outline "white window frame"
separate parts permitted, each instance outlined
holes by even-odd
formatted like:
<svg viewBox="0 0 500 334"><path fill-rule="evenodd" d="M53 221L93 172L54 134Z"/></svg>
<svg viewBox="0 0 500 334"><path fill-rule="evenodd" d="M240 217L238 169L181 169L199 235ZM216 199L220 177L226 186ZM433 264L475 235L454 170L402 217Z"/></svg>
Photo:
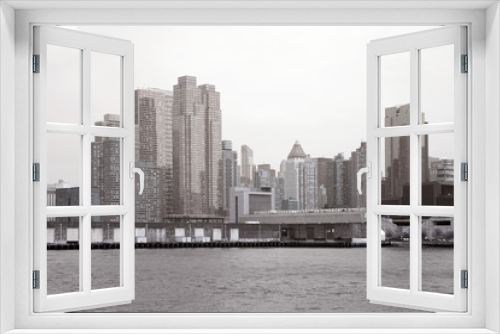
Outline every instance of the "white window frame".
<svg viewBox="0 0 500 334"><path fill-rule="evenodd" d="M364 2L270 1L266 3L259 1L218 2L214 1L198 2L175 2L152 3L92 1L67 2L26 2L8 1L0 3L0 170L0 331L5 332L15 329L15 333L35 333L44 328L67 333L86 328L86 332L99 333L114 329L118 332L144 333L146 328L157 329L169 327L162 332L180 332L179 328L193 329L192 332L249 332L263 332L360 333L500 333L500 260L500 228L495 222L500 221L500 151L499 118L500 97L500 12L497 1L416 2L404 1L392 2L376 1ZM471 74L468 79L469 127L469 199L469 230L470 242L468 247L469 263L468 312L463 314L446 313L426 314L166 314L33 314L32 295L30 284L32 263L30 259L32 210L31 196L32 186L30 179L32 148L32 119L30 61L32 38L30 31L33 24L54 24L58 23L70 25L106 23L115 24L242 24L346 25L351 24L375 25L388 24L466 24L469 28L469 53ZM91 7L165 7L138 11L134 9L100 10ZM15 10L10 6L31 8L27 10ZM58 5L71 8L56 10ZM141 323L144 329L134 331Z"/></svg>
<svg viewBox="0 0 500 334"><path fill-rule="evenodd" d="M467 182L462 182L460 173L461 163L467 163L467 129L466 125L467 105L467 73L461 73L461 56L467 54L466 26L450 26L371 41L368 46L367 59L368 77L367 116L368 132L367 161L371 169L367 183L367 296L370 301L392 305L405 305L410 308L429 310L443 310L463 312L467 309L467 290L461 287L461 270L467 270L467 239L466 235L467 221ZM453 282L453 294L432 293L422 290L421 237L421 216L437 216L454 217ZM453 45L453 84L454 116L452 122L423 124L420 105L421 93L421 50L445 45ZM454 179L454 206L422 206L421 135L451 133L455 144L453 153L455 174ZM408 215L410 222L410 232L410 236L409 259L409 289L397 289L382 285L382 279L381 220L383 215ZM405 126L386 127L382 124L385 113L380 101L381 83L381 59L385 56L395 54L405 52L409 55L410 89L410 123ZM381 166L382 154L381 148L383 139L406 136L410 139L410 205L383 205L381 192L382 174Z"/></svg>
<svg viewBox="0 0 500 334"><path fill-rule="evenodd" d="M34 145L33 150L35 162L40 164L40 181L33 183L34 203L33 223L34 237L34 269L39 271L39 289L35 289L34 308L36 312L81 310L91 308L95 305L117 305L131 302L135 295L135 271L134 250L135 184L129 173L129 169L133 166L135 142L133 87L133 44L127 41L60 28L38 26L34 28L34 54L38 54L40 60L39 73L33 74L34 92ZM47 122L46 111L47 45L56 45L79 50L81 61L81 108L79 112L80 124L68 124ZM80 242L79 255L79 290L75 292L49 295L47 284L47 254L46 225L47 217L79 217ZM80 206L47 206L47 133L80 135ZM91 57L93 51L113 55L120 61L120 85L120 128L91 125ZM91 216L114 216L120 216L121 243L119 260L120 286L104 289L92 289L91 266L91 242L94 230L91 226ZM120 205L91 205L91 142L96 135L120 139Z"/></svg>

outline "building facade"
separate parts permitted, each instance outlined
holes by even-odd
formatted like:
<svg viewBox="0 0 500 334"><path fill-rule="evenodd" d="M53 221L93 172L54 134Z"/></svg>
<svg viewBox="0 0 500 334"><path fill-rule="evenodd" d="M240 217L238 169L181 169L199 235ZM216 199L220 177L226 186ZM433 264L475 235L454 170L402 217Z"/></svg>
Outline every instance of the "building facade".
<svg viewBox="0 0 500 334"><path fill-rule="evenodd" d="M215 91L215 86L211 85L197 86L196 78L191 76L178 77L178 84L174 86L173 129L173 169L175 177L173 182L174 194L174 214L214 214L223 211L221 128L220 94Z"/></svg>
<svg viewBox="0 0 500 334"><path fill-rule="evenodd" d="M121 181L120 169L121 159L121 142L120 138L106 137L98 137L96 136L91 144L91 171L92 205L120 205L121 201L120 195L121 191L120 187ZM114 114L105 114L103 120L95 122L96 126L120 127L120 115ZM98 221L119 222L119 217L113 216L104 216L102 217L92 217L92 221Z"/></svg>
<svg viewBox="0 0 500 334"><path fill-rule="evenodd" d="M388 203L397 204L403 198L403 187L410 182L410 136L402 136L400 137L392 137L384 138L385 156L382 158L385 164L383 171L385 177L384 180L382 198ZM410 105L406 104L399 106L391 107L385 109L385 116L384 123L385 127L404 126L410 125ZM425 135L421 137L421 179L423 183L429 181L429 166L428 143L428 136ZM425 124L425 115L422 113L422 120Z"/></svg>
<svg viewBox="0 0 500 334"><path fill-rule="evenodd" d="M329 200L329 207L334 208L341 208L350 207L350 194L351 196L350 186L351 182L350 177L351 173L349 172L350 166L350 160L344 160L344 153L338 153L333 159L331 169L331 178L333 186Z"/></svg>
<svg viewBox="0 0 500 334"><path fill-rule="evenodd" d="M329 172L333 166L333 160L330 158L326 158L323 157L319 158L314 158L313 160L317 166L317 171L318 179L317 186L318 208L325 208L329 207L328 202L329 196L331 196L333 191L333 175Z"/></svg>
<svg viewBox="0 0 500 334"><path fill-rule="evenodd" d="M165 214L173 214L173 95L171 91L153 88L135 90L136 142L136 166L143 169L145 173L145 187L142 195L136 194L136 222L161 222Z"/></svg>
<svg viewBox="0 0 500 334"><path fill-rule="evenodd" d="M284 200L297 200L299 210L308 209L314 209L318 207L317 188L318 179L317 176L317 165L310 157L306 155L299 142L297 141L292 148L286 160L283 160L281 164L281 174L284 180Z"/></svg>
<svg viewBox="0 0 500 334"><path fill-rule="evenodd" d="M230 189L230 199L229 222L234 223L238 223L241 216L263 211L271 211L275 210L274 202L275 202L273 189L269 188L258 189L256 188L236 187Z"/></svg>
<svg viewBox="0 0 500 334"><path fill-rule="evenodd" d="M227 215L229 209L230 189L234 187L238 187L238 162L237 160L238 156L237 152L232 150L232 142L228 140L224 140L222 143L222 149L223 169L222 173L223 191L223 197L224 209Z"/></svg>
<svg viewBox="0 0 500 334"><path fill-rule="evenodd" d="M349 207L354 208L361 208L366 207L366 178L363 177L361 186L362 190L362 194L359 194L357 190L357 172L362 168L366 167L367 149L366 142L361 142L360 147L351 153L350 166L349 165L350 171L349 173L344 173L344 180L349 180L350 185L349 187L350 195L349 197L350 203Z"/></svg>
<svg viewBox="0 0 500 334"><path fill-rule="evenodd" d="M250 188L254 187L254 179L255 167L253 159L253 150L246 145L241 146L241 186L245 187Z"/></svg>

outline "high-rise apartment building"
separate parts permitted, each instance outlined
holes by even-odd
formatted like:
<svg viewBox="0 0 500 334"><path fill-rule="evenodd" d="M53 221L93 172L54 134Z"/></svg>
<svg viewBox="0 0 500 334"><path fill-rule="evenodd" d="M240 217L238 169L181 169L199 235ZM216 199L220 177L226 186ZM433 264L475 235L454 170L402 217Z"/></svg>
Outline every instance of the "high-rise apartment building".
<svg viewBox="0 0 500 334"><path fill-rule="evenodd" d="M298 204L298 210L318 208L317 187L318 178L317 171L317 164L307 155L305 153L298 141L294 145L286 160L282 161L281 166L281 175L283 175L284 183L284 200L297 200Z"/></svg>
<svg viewBox="0 0 500 334"><path fill-rule="evenodd" d="M257 166L257 170L265 170L269 172L271 177L273 178L276 177L276 170L271 168L271 164L260 164L258 165Z"/></svg>
<svg viewBox="0 0 500 334"><path fill-rule="evenodd" d="M264 188L272 188L274 193L275 205L275 210L280 210L282 205L282 201L284 198L284 179L280 175L276 175L276 170L271 168L271 164L259 164L255 173L254 180L254 184L255 188L259 189Z"/></svg>
<svg viewBox="0 0 500 334"><path fill-rule="evenodd" d="M409 185L410 179L410 136L401 136L399 137L392 137L384 138L385 144L385 160L384 158L385 167L383 171L385 175L382 197L387 203L396 204L403 198L403 189L405 185ZM399 106L391 107L385 109L385 119L384 121L385 127L402 126L406 126L410 125L410 105L407 104ZM429 175L428 136L421 136L421 179L423 183L429 181ZM422 115L422 120L425 124L425 115Z"/></svg>
<svg viewBox="0 0 500 334"><path fill-rule="evenodd" d="M119 138L105 137L98 137L96 136L91 144L91 177L92 199L94 205L120 205L120 187L121 177L120 173L121 153L121 141ZM112 114L105 114L102 121L95 122L96 126L120 127L120 115ZM115 221L115 218L104 216L103 220Z"/></svg>
<svg viewBox="0 0 500 334"><path fill-rule="evenodd" d="M271 175L270 170L260 169L257 168L257 170L254 176L254 184L255 188L272 188L274 178Z"/></svg>
<svg viewBox="0 0 500 334"><path fill-rule="evenodd" d="M205 165L206 181L207 185L205 201L205 213L217 213L222 214L223 206L222 158L221 146L222 140L222 118L220 106L220 93L216 91L214 85L205 84L199 86L201 101L203 108L203 112L205 116Z"/></svg>
<svg viewBox="0 0 500 334"><path fill-rule="evenodd" d="M361 186L362 190L362 194L359 194L357 190L357 172L362 168L366 167L367 150L367 146L366 142L361 142L361 146L351 153L350 164L350 176L345 173L344 180L349 180L350 184L349 190L350 192L350 207L356 208L357 207L359 208L366 207L366 178L363 177Z"/></svg>
<svg viewBox="0 0 500 334"><path fill-rule="evenodd" d="M174 195L174 213L181 214L214 214L219 212L223 209L222 170L220 94L215 91L215 86L211 85L197 86L196 77L185 76L178 78L178 84L174 86L173 129L173 137Z"/></svg>
<svg viewBox="0 0 500 334"><path fill-rule="evenodd" d="M272 188L274 189L275 199L275 209L278 210L282 210L282 202L285 198L284 195L284 178L279 174L279 175L273 178Z"/></svg>
<svg viewBox="0 0 500 334"><path fill-rule="evenodd" d="M237 160L238 156L237 152L232 150L232 142L229 140L223 140L222 143L222 149L223 169L222 176L223 187L223 197L224 209L227 213L229 209L230 195L230 188L238 187L238 162Z"/></svg>
<svg viewBox="0 0 500 334"><path fill-rule="evenodd" d="M254 175L254 187L257 188L272 188L274 179L276 176L276 170L272 169L270 164L259 164L258 166L257 164L257 169Z"/></svg>
<svg viewBox="0 0 500 334"><path fill-rule="evenodd" d="M250 188L254 187L254 178L255 168L253 160L253 150L246 145L241 146L241 185L244 187Z"/></svg>
<svg viewBox="0 0 500 334"><path fill-rule="evenodd" d="M350 178L350 160L345 160L343 153L339 153L334 157L330 171L333 185L330 198L329 207L337 208L341 208L350 207L350 195L351 197L350 186L351 181Z"/></svg>
<svg viewBox="0 0 500 334"><path fill-rule="evenodd" d="M173 111L173 95L171 91L153 88L137 89L135 93L136 154L136 165L144 170L146 176L143 195L136 197L136 221L145 223L152 222L162 222L164 215L173 213L173 129L172 125Z"/></svg>
<svg viewBox="0 0 500 334"><path fill-rule="evenodd" d="M301 208L305 210L317 209L319 204L318 191L318 170L317 165L308 154L304 160L299 171L300 171L300 181L299 188L302 193L300 198L301 200Z"/></svg>
<svg viewBox="0 0 500 334"><path fill-rule="evenodd" d="M329 171L333 166L333 162L331 158L314 158L313 160L317 165L318 183L317 181L318 203L318 208L324 208L328 207L328 198L331 194L333 189L333 175L330 174Z"/></svg>

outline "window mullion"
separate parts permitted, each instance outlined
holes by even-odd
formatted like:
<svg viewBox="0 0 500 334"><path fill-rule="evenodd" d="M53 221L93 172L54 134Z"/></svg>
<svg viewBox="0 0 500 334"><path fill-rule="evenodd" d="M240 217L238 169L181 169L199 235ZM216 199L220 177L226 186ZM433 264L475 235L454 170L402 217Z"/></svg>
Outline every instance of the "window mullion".
<svg viewBox="0 0 500 334"><path fill-rule="evenodd" d="M91 135L89 131L90 125L91 106L90 93L91 89L90 84L91 80L90 55L90 48L84 48L82 55L82 124L87 129L87 133L83 136L82 165L83 176L82 185L83 205L90 210L91 202ZM82 219L81 226L82 236L80 246L80 254L81 258L80 265L80 279L82 286L82 291L89 294L91 290L91 215L89 210Z"/></svg>
<svg viewBox="0 0 500 334"><path fill-rule="evenodd" d="M92 215L88 214L83 217L82 222L82 235L80 247L80 253L82 257L80 275L80 279L83 283L83 287L82 291L86 293L90 293L91 289L91 226L91 216Z"/></svg>
<svg viewBox="0 0 500 334"><path fill-rule="evenodd" d="M419 50L413 47L410 51L410 126L412 130L410 137L410 207L411 211L410 218L410 291L414 293L418 291L418 285L420 274L419 257L420 259L420 239L418 233L419 229L418 225L419 221L418 217L413 213L413 209L419 204L420 184L420 173L419 162L420 160L419 139L418 135L414 133L415 128L419 122L419 78L420 74L419 63Z"/></svg>

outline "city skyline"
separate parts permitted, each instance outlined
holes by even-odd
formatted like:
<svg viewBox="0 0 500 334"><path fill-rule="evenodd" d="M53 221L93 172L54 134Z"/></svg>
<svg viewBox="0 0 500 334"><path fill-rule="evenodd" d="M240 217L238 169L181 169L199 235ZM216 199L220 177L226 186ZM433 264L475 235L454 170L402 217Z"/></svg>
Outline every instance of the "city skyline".
<svg viewBox="0 0 500 334"><path fill-rule="evenodd" d="M344 159L343 151L332 157L312 157L305 152L297 140L287 158L282 158L278 175L271 164L253 164L253 149L244 144L241 148L241 161L238 161L238 153L232 150L232 141L220 138L220 94L212 84L197 85L196 77L178 77L179 84L174 87L176 94L169 90L156 88L135 90L136 146L136 164L145 170L147 177L148 204L140 203L137 207L138 216L148 220L161 221L166 214L185 213L227 214L229 189L240 185L248 188L271 187L275 189L276 209L282 209L281 201L292 199L297 201L297 208L364 207L366 200L365 195L356 194L355 173L366 164L366 142L361 142L361 146ZM109 138L96 137L92 145L92 188L100 188L100 194L92 194L94 204L116 204L119 198L110 199L120 186L104 185L119 179L113 168L109 168L110 163L101 162L107 159L114 159L112 163L119 165L119 155L113 158L109 153L117 150L118 143ZM404 184L408 182L408 158L409 142L403 137L390 139L395 148L389 148L389 141L385 145L385 166L382 173L386 175L385 191L390 191L384 194L386 200L401 200ZM452 160L429 157L427 136L425 136L425 144L422 148L423 181L430 181L428 176L432 168L435 175L433 181L439 181L437 174L451 168L451 177L453 173ZM409 124L409 105L386 108L385 126L401 126ZM190 154L180 153L179 131L173 128L184 129L188 126L179 126L179 122L189 108L191 138L187 142L196 142ZM203 178L191 183L198 188L192 195L179 191L179 181L175 189L172 180L183 180L179 172L195 168L193 174ZM106 114L95 125L116 127L120 125L120 117L116 114ZM194 156L196 161L185 161L184 167L177 167L177 173L173 169L175 156ZM387 174L393 162L402 175ZM302 175L307 169L314 179L309 186L305 180L307 173ZM289 162L294 166L288 170L297 170L300 174L286 175ZM180 201L191 198L191 203L181 208ZM297 177L295 186L286 180ZM94 174L100 167L94 164L102 165L105 170ZM155 213L151 214L149 207L155 206ZM399 180L397 186L392 180L395 176ZM253 180L260 177L259 185ZM301 158L297 163L292 158ZM207 124L211 124L211 129L206 128ZM303 201L308 196L313 199ZM198 122L192 117L199 117ZM176 197L177 203L171 202ZM284 184L280 185L279 177ZM364 179L362 187L366 187ZM441 181L447 181L445 176Z"/></svg>
<svg viewBox="0 0 500 334"><path fill-rule="evenodd" d="M366 46L371 40L429 29L434 27L330 27L326 26L276 27L147 27L101 27L83 26L76 29L87 32L131 40L135 46L135 88L153 87L171 89L179 76L188 75L196 76L199 84L213 83L223 95L221 99L223 139L231 140L236 149L245 144L254 149L254 164L270 163L276 169L297 139L313 157L331 157L342 151L347 156L366 136ZM409 102L401 85L391 85L384 99L392 106Z"/></svg>
<svg viewBox="0 0 500 334"><path fill-rule="evenodd" d="M313 157L332 157L342 152L347 159L360 142L366 139L366 46L369 40L429 29L433 27L231 27L102 27L73 27L82 31L131 40L135 45L135 87L156 87L172 90L177 77L188 74L196 76L200 84L213 83L223 94L221 101L222 119L222 139L231 140L234 148L239 152L242 145L248 145L255 153L253 161L256 165L266 163L277 169L293 143L298 140ZM48 177L49 183L56 183L60 179L78 186L75 162L79 160L79 151L74 149L78 143L67 135L47 137L48 146L55 148L49 162ZM408 103L408 87L399 83L409 82L402 71L394 71L397 79L384 85L382 98L387 105L394 106ZM432 74L443 75L438 68L427 68L425 78L428 82L422 104L429 106L430 101L437 101L435 108L445 110L450 106L440 103L451 93L433 85ZM436 135L429 138L429 157L453 158L452 140ZM63 91L54 92L55 96L48 96L47 101L57 101L53 111L69 109L73 104L65 100L65 96L72 96L63 86ZM108 61L100 61L98 56L92 65L97 73L103 72L103 77L116 77L116 71ZM117 101L109 102L105 94L93 95L99 110L114 113ZM105 91L109 89L106 82L93 81L93 91ZM298 48L298 45L308 45L311 49L325 48L314 56L314 64L310 60L311 50ZM62 55L54 54L53 63L68 62ZM160 39L169 36L168 50L154 38ZM406 63L395 58L393 69L401 68ZM53 80L64 78L64 73L53 73ZM431 123L436 113L425 113ZM273 67L261 66L266 58ZM232 48L223 47L230 40ZM324 40L331 40L333 45L325 44ZM445 96L440 100L436 94Z"/></svg>

